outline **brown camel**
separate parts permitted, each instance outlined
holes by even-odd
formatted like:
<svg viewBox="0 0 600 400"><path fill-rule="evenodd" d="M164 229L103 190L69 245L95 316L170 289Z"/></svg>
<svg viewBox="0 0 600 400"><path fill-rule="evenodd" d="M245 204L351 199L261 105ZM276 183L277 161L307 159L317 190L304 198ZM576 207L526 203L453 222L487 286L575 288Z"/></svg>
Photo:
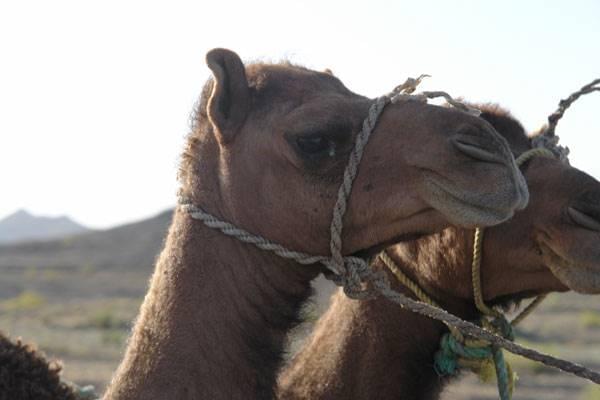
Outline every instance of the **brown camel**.
<svg viewBox="0 0 600 400"><path fill-rule="evenodd" d="M350 150L372 101L351 92L334 76L287 64L255 64L244 67L239 57L229 50L217 49L207 54L207 62L214 75L203 91L195 123L181 164L182 197L230 223L293 249L311 254L327 255L331 212ZM271 399L287 333L298 322L301 305L310 296L310 281L324 270L319 265L304 266L250 246L205 226L180 207L175 213L163 252L160 256L125 355L105 395L105 399ZM387 106L380 118L365 153L344 220L343 253L367 255L393 242L442 229L451 222L466 226L495 224L512 216L514 209L524 207L528 192L507 145L486 121L456 110L405 100Z"/></svg>
<svg viewBox="0 0 600 400"><path fill-rule="evenodd" d="M0 333L0 400L78 400L73 388L60 380L61 365L54 361L48 361L44 354L30 345L23 343L20 339L13 342L5 334Z"/></svg>
<svg viewBox="0 0 600 400"><path fill-rule="evenodd" d="M444 324L403 309L383 298L360 302L350 300L338 292L333 297L331 306L318 322L311 337L279 378L279 398L284 399L437 399L449 380L439 377L433 367L434 355L439 348L441 336L449 331ZM529 186L531 199L527 208L505 223L486 230L482 264L482 285L486 303L507 306L525 298L554 291L574 290L581 293L600 293L600 183L588 175L555 159L534 158L524 166L524 174ZM477 319L480 315L474 304L471 281L471 261L473 245L473 230L451 227L440 233L391 247L387 251L402 271L415 281L444 308L465 319ZM508 140L515 154L519 155L531 146L522 126L506 112L488 106L482 115ZM414 298L413 292L396 283L396 289ZM376 268L386 269L379 259Z"/></svg>

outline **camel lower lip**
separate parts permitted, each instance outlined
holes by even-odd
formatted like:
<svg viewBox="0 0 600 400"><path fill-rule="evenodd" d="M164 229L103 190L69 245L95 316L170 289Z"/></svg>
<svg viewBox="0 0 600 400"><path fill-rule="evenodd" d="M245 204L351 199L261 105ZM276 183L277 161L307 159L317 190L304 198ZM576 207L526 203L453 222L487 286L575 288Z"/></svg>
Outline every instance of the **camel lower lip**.
<svg viewBox="0 0 600 400"><path fill-rule="evenodd" d="M463 226L468 225L478 226L479 225L494 225L505 221L512 217L515 212L492 207L490 206L467 201L453 193L454 191L448 189L434 178L430 177L426 181L431 184L433 193L443 193L445 196L445 200L435 208L442 213L449 219ZM456 221L456 212L448 211L453 206L456 210L467 209L472 216L473 221Z"/></svg>
<svg viewBox="0 0 600 400"><path fill-rule="evenodd" d="M583 294L600 294L600 287L594 284L589 285L591 281L600 282L600 272L587 267L575 266L577 264L571 262L565 257L561 255L548 244L539 240L539 245L542 251L548 253L556 262L547 263L547 266L556 278L563 284L570 289ZM581 279L581 275L585 275L585 279ZM587 282L584 284L581 282Z"/></svg>

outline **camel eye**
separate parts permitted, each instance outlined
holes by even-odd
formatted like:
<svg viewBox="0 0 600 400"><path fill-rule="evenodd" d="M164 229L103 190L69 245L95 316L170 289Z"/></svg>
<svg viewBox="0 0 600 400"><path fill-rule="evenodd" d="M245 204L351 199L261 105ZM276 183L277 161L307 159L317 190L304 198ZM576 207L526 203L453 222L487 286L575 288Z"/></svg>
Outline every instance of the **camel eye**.
<svg viewBox="0 0 600 400"><path fill-rule="evenodd" d="M319 156L323 155L334 156L335 154L335 147L333 141L329 139L323 135L304 135L296 138L296 143L297 147L303 155L310 156Z"/></svg>

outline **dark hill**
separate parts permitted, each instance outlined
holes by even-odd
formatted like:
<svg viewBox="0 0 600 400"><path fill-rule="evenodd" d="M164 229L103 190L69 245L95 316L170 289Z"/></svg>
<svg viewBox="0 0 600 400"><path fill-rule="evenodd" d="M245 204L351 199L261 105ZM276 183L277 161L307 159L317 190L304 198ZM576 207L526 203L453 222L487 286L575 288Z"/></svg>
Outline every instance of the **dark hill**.
<svg viewBox="0 0 600 400"><path fill-rule="evenodd" d="M62 268L85 267L106 269L114 268L141 269L150 270L161 247L172 218L172 210L168 210L148 219L103 231L94 231L60 239L44 241L36 241L7 245L0 245L0 268Z"/></svg>
<svg viewBox="0 0 600 400"><path fill-rule="evenodd" d="M48 217L34 216L24 210L20 210L0 220L0 244L13 243L34 240L44 240L67 236L89 231L90 230L65 216L57 217Z"/></svg>

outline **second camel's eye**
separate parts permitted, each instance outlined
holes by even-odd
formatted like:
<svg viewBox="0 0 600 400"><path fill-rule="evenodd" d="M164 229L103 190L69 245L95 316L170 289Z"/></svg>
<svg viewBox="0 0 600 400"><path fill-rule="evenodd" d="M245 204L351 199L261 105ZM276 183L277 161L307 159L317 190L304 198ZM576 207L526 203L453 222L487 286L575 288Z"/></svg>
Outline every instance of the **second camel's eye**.
<svg viewBox="0 0 600 400"><path fill-rule="evenodd" d="M327 155L331 156L335 155L335 150L334 143L324 135L308 135L306 136L300 136L296 138L296 143L298 147L301 151L307 155L311 156L328 154Z"/></svg>

